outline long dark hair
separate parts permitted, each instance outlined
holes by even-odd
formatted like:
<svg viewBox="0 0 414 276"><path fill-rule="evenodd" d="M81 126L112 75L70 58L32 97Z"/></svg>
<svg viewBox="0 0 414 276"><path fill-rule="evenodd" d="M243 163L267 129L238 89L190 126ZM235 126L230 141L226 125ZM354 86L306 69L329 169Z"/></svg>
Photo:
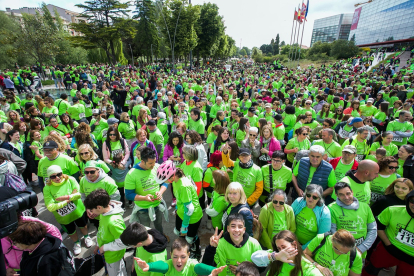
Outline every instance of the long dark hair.
<svg viewBox="0 0 414 276"><path fill-rule="evenodd" d="M178 131L173 131L169 136L167 144L172 148L170 149L174 149L175 146L172 141L173 141L174 138L178 138L179 139L179 143L177 144L177 148L181 148L182 147L184 143L183 138L184 137L177 132Z"/></svg>
<svg viewBox="0 0 414 276"><path fill-rule="evenodd" d="M214 146L214 151L219 150L219 148L222 144L227 142L230 141L230 132L227 127L222 127L218 133L218 134L215 145ZM227 131L229 134L229 138L225 141L222 140L221 135L225 132L223 131Z"/></svg>
<svg viewBox="0 0 414 276"><path fill-rule="evenodd" d="M303 271L301 263L303 254L303 251L299 242L295 234L288 230L282 230L277 235L276 234L272 240L272 245L273 251L279 252L279 251L276 245L276 240L278 240L282 239L292 244L296 243L296 247L298 252L294 259L294 269L290 272L290 276L294 276L303 275ZM270 275L279 275L280 272L284 263L280 261L275 261L270 264L269 276Z"/></svg>
<svg viewBox="0 0 414 276"><path fill-rule="evenodd" d="M245 127L246 125L249 121L248 118L244 117L242 118L240 118L239 125L239 130L244 131L245 133L246 129Z"/></svg>
<svg viewBox="0 0 414 276"><path fill-rule="evenodd" d="M68 114L64 113L58 117L60 117L61 124L67 127L67 125L69 125L71 130L74 130L75 127L74 126L72 118L68 115ZM64 122L63 118L65 117L68 117L69 118L69 122L68 124Z"/></svg>

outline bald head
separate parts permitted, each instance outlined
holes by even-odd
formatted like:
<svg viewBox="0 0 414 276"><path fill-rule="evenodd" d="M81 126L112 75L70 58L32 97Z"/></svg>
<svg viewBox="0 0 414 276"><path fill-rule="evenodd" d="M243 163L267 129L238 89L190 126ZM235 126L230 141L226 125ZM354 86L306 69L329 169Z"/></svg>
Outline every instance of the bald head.
<svg viewBox="0 0 414 276"><path fill-rule="evenodd" d="M354 175L362 182L370 181L378 177L379 169L379 165L373 161L371 160L362 160L359 164L357 171L358 172Z"/></svg>

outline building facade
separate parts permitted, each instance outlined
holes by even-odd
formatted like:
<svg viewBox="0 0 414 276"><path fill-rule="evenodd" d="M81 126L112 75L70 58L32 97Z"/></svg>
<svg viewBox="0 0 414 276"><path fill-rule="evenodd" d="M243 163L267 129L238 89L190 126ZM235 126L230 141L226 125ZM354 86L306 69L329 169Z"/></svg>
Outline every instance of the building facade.
<svg viewBox="0 0 414 276"><path fill-rule="evenodd" d="M354 40L356 45L361 46L369 46L369 44L375 44L379 47L386 42L385 45L392 46L393 41L398 41L406 39L414 38L414 0L376 0L358 8L355 10L352 22L351 30L349 34L349 40Z"/></svg>
<svg viewBox="0 0 414 276"><path fill-rule="evenodd" d="M56 10L63 22L63 23L65 30L69 32L72 36L77 36L81 34L76 32L70 27L71 22L72 23L79 23L79 22L84 20L83 18L79 17L79 13L68 10L54 5L48 4L46 5L51 14L53 18L55 17L55 13L54 11ZM6 8L6 14L12 15L17 17L21 17L21 14L25 13L30 14L36 14L36 12L42 13L42 9L40 8L34 8L22 7L24 8L14 9Z"/></svg>
<svg viewBox="0 0 414 276"><path fill-rule="evenodd" d="M349 36L353 14L340 14L332 16L315 20L314 23L311 41L311 48L314 43L318 41L325 42L332 42L339 39L343 39L347 40Z"/></svg>

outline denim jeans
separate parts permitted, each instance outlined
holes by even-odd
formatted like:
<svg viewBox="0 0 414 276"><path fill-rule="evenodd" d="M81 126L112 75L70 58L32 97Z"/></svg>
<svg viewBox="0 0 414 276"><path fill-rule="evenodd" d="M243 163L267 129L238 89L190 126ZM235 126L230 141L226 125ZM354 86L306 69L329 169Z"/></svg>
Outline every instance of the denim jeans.
<svg viewBox="0 0 414 276"><path fill-rule="evenodd" d="M148 210L146 209L142 209L137 212L137 216L140 224L141 224L147 227L150 227L151 220L148 214ZM162 218L163 220L164 214L158 209L160 208L156 208L155 210L156 218L154 222L153 220L154 225L154 228L157 230L161 233L163 233Z"/></svg>

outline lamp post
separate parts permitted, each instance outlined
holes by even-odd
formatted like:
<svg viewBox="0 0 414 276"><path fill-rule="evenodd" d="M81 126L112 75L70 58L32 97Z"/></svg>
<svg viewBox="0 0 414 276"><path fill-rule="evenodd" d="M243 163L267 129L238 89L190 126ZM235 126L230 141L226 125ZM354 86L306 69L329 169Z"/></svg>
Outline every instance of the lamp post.
<svg viewBox="0 0 414 276"><path fill-rule="evenodd" d="M132 65L134 68L134 60L133 53L132 49L131 44L129 44L131 52L132 60Z"/></svg>
<svg viewBox="0 0 414 276"><path fill-rule="evenodd" d="M192 49L190 49L190 58L189 56L190 62L190 70L192 70ZM191 5L191 0L189 0L189 4Z"/></svg>
<svg viewBox="0 0 414 276"><path fill-rule="evenodd" d="M153 52L152 48L153 44L151 44L151 58L152 64L154 62L153 59Z"/></svg>

